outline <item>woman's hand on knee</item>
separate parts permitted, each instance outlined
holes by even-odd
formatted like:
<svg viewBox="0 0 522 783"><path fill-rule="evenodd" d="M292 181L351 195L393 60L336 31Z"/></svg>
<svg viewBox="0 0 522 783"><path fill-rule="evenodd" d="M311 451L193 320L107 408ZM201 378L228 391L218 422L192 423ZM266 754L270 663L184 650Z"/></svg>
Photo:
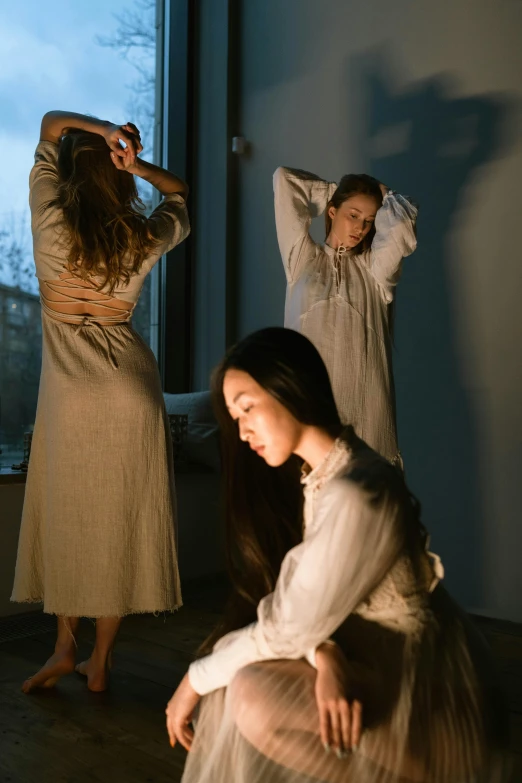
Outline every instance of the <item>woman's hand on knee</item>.
<svg viewBox="0 0 522 783"><path fill-rule="evenodd" d="M188 752L191 748L194 732L190 725L195 708L200 700L200 695L195 692L191 685L187 673L168 703L166 710L166 723L170 741L171 747L175 746L178 741Z"/></svg>
<svg viewBox="0 0 522 783"><path fill-rule="evenodd" d="M321 740L327 751L332 747L340 758L357 749L360 739L362 728L362 704L357 700L350 700L350 688L348 664L344 655L337 645L330 643L319 646L316 652L317 675L315 686L315 692L319 715Z"/></svg>

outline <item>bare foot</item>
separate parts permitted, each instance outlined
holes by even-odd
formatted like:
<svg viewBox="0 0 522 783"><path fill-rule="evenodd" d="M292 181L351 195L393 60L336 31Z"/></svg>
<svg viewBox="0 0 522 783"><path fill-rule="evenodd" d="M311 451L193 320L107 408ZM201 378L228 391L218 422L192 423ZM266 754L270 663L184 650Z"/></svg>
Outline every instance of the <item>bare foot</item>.
<svg viewBox="0 0 522 783"><path fill-rule="evenodd" d="M50 688L54 686L59 678L74 671L75 657L75 650L72 648L67 650L55 652L38 672L23 683L22 690L24 693L28 693L37 688Z"/></svg>
<svg viewBox="0 0 522 783"><path fill-rule="evenodd" d="M112 663L110 654L109 657L105 662L97 660L92 656L86 661L82 662L75 667L75 671L79 674L87 677L87 683L88 689L94 692L102 692L108 689L109 681L109 675Z"/></svg>

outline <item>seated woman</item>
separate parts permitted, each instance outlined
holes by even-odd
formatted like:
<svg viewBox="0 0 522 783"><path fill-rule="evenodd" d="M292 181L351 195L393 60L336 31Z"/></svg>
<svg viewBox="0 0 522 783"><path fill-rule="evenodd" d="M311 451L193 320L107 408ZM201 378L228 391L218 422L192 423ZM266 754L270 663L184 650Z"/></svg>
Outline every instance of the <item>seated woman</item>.
<svg viewBox="0 0 522 783"><path fill-rule="evenodd" d="M396 469L358 438L351 427L342 430L325 365L308 339L294 331L274 327L252 334L229 351L214 377L214 396L222 430L231 572L236 590L224 623L208 642L209 653L193 663L167 706L167 726L172 746L179 741L189 752L183 783L354 781L358 783L489 783L504 780L504 711L493 679L487 650L471 624L438 582L443 574L439 559L427 551L427 537L419 517L419 506ZM195 736L189 725L199 707ZM297 473L302 462L302 493Z"/></svg>

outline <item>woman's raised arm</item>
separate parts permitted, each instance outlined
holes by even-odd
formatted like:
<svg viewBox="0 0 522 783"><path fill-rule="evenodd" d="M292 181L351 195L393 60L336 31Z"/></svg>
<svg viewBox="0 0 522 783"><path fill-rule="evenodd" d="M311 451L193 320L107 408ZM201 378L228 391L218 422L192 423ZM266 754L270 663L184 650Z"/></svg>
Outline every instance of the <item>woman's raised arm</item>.
<svg viewBox="0 0 522 783"><path fill-rule="evenodd" d="M40 140L57 143L68 128L75 128L102 135L110 149L120 155L123 151L122 144L129 148L129 152L134 159L143 148L141 144L137 128L130 123L125 125L118 125L89 116L75 113L55 110L47 112L42 118Z"/></svg>
<svg viewBox="0 0 522 783"><path fill-rule="evenodd" d="M376 234L373 239L370 254L370 271L383 290L386 301L390 303L393 299L395 286L400 276L402 259L415 251L417 245L416 230L417 207L405 197L388 189L381 185L384 195L382 206L377 213L375 223Z"/></svg>
<svg viewBox="0 0 522 783"><path fill-rule="evenodd" d="M189 190L187 183L170 171L138 158L132 164L130 154L126 152L121 156L111 151L111 157L116 167L126 171L147 181L154 187L164 196L175 194L179 195L186 200Z"/></svg>
<svg viewBox="0 0 522 783"><path fill-rule="evenodd" d="M309 234L309 230L312 219L322 214L337 187L336 183L327 182L308 172L283 167L279 167L275 172L273 178L275 217L278 242L288 282L293 282L299 273L302 265L311 255L315 255L315 243Z"/></svg>

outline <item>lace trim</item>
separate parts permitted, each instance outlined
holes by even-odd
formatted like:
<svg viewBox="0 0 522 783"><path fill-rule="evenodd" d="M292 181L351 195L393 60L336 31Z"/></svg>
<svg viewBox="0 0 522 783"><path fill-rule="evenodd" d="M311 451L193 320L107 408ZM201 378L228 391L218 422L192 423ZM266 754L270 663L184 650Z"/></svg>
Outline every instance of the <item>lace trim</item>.
<svg viewBox="0 0 522 783"><path fill-rule="evenodd" d="M349 459L351 453L345 441L344 442L341 436L335 440L331 449L319 464L312 470L308 464L303 465L301 479L301 483L309 489L317 488L320 482L333 476Z"/></svg>

